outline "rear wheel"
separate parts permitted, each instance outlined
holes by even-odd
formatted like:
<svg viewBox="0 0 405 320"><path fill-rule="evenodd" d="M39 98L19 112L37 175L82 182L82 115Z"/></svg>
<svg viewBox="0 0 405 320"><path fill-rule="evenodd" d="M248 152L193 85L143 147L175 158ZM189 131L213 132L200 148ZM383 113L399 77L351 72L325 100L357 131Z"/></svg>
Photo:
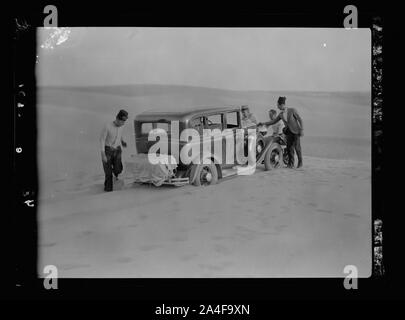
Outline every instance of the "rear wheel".
<svg viewBox="0 0 405 320"><path fill-rule="evenodd" d="M190 175L191 180L195 175L195 178L193 182L194 185L198 186L202 186L216 184L218 180L218 173L215 164L212 163L208 164L193 165Z"/></svg>
<svg viewBox="0 0 405 320"><path fill-rule="evenodd" d="M283 162L283 151L281 147L278 143L273 143L270 147L268 151L267 151L264 159L265 169L266 171L269 170L280 167Z"/></svg>

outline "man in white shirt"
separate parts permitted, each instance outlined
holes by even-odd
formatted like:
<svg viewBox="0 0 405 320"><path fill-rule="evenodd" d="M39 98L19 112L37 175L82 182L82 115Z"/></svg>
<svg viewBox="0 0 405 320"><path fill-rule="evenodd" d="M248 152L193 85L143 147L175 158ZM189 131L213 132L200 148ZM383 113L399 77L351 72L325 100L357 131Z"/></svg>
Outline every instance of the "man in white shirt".
<svg viewBox="0 0 405 320"><path fill-rule="evenodd" d="M256 117L251 113L249 108L247 105L243 105L241 108L242 116L241 122L242 124L242 128L250 127L252 126L256 126L257 122Z"/></svg>
<svg viewBox="0 0 405 320"><path fill-rule="evenodd" d="M122 152L121 145L126 148L127 144L122 137L123 126L128 118L128 112L124 110L120 110L116 117L116 119L105 124L102 130L100 137L100 148L103 165L105 176L104 191L108 192L113 190L113 179L112 175L114 174L117 180L118 179L118 175L122 172L123 168L121 157Z"/></svg>
<svg viewBox="0 0 405 320"><path fill-rule="evenodd" d="M270 126L272 130L272 133L271 133L273 136L276 135L284 133L282 132L283 128L285 127L283 122L281 121L278 122ZM269 116L270 120L274 120L277 116L277 114L276 110L272 109L270 109L269 112Z"/></svg>

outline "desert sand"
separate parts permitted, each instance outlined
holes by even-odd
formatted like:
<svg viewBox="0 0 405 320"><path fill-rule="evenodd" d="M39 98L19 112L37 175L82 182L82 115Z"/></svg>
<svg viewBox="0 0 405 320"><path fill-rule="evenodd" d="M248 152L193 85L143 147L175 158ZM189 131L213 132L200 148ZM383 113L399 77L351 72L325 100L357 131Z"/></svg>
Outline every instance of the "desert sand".
<svg viewBox="0 0 405 320"><path fill-rule="evenodd" d="M39 226L39 276L44 265L57 265L59 277L141 277L344 277L343 268L349 264L357 266L360 278L371 275L371 152L370 95L361 93L246 92L187 87L141 85L103 88L39 88L38 93L39 132L38 149L40 191L38 216ZM248 104L259 119L267 120L267 110L275 105L277 96L286 95L288 104L297 108L304 120L305 134L302 140L304 167L301 171L282 168L265 172L260 166L252 176L240 176L224 179L219 184L207 187L186 186L178 188L167 186L157 187L132 183L130 172L124 171L123 180L112 193L103 193L103 173L99 150L98 138L103 122L113 119L118 109L125 107L131 116L123 132L129 145L124 151L124 161L135 152L133 118L137 113L148 110L180 110L192 107Z"/></svg>

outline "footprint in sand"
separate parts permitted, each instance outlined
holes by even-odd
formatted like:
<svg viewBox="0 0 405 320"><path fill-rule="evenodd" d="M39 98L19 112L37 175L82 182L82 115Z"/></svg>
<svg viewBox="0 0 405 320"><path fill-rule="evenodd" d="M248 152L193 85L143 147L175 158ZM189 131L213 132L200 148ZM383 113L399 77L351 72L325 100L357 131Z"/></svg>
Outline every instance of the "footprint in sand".
<svg viewBox="0 0 405 320"><path fill-rule="evenodd" d="M242 226L238 226L235 228L239 230L235 232L233 236L234 237L239 240L248 241L254 240L257 236L257 233L254 231L248 228Z"/></svg>
<svg viewBox="0 0 405 320"><path fill-rule="evenodd" d="M214 251L222 255L230 255L232 252L233 251L229 248L223 245L217 244L215 245L214 246Z"/></svg>
<svg viewBox="0 0 405 320"><path fill-rule="evenodd" d="M222 271L224 268L224 266L220 265L202 264L199 264L198 266L203 269L207 269L211 271ZM211 275L206 275L209 276Z"/></svg>
<svg viewBox="0 0 405 320"><path fill-rule="evenodd" d="M147 220L148 218L149 217L145 214L140 214L139 217L140 220L143 221Z"/></svg>
<svg viewBox="0 0 405 320"><path fill-rule="evenodd" d="M198 223L203 224L210 222L209 221L209 219L207 218L198 218L196 219Z"/></svg>
<svg viewBox="0 0 405 320"><path fill-rule="evenodd" d="M82 186L83 188L84 182L80 182L76 184L75 183L75 187L80 189Z"/></svg>
<svg viewBox="0 0 405 320"><path fill-rule="evenodd" d="M287 225L278 225L273 228L278 232L281 232L287 228L289 226Z"/></svg>
<svg viewBox="0 0 405 320"><path fill-rule="evenodd" d="M200 199L207 199L210 197L208 196L210 195L204 194L200 196Z"/></svg>
<svg viewBox="0 0 405 320"><path fill-rule="evenodd" d="M170 204L171 209L169 210L173 213L176 213L180 211L180 202L176 200L174 201Z"/></svg>
<svg viewBox="0 0 405 320"><path fill-rule="evenodd" d="M45 247L52 247L56 245L58 243L54 242L51 242L53 243L45 243L40 245L40 246Z"/></svg>
<svg viewBox="0 0 405 320"><path fill-rule="evenodd" d="M357 214L353 213L347 213L343 215L347 217L357 218L361 218L361 216Z"/></svg>
<svg viewBox="0 0 405 320"><path fill-rule="evenodd" d="M244 232L248 232L249 233L253 231L247 227L239 225L238 224L235 228L239 230L240 231Z"/></svg>
<svg viewBox="0 0 405 320"><path fill-rule="evenodd" d="M89 230L85 230L78 233L80 234L77 236L81 237L85 237L90 235L94 233L94 231Z"/></svg>
<svg viewBox="0 0 405 320"><path fill-rule="evenodd" d="M291 201L294 205L300 205L302 202L299 200L294 198L290 198L287 200Z"/></svg>
<svg viewBox="0 0 405 320"><path fill-rule="evenodd" d="M92 176L92 180L99 180L104 179L104 175L102 174L97 174Z"/></svg>
<svg viewBox="0 0 405 320"><path fill-rule="evenodd" d="M138 248L142 251L150 251L164 247L162 245L152 244L150 245L143 245Z"/></svg>
<svg viewBox="0 0 405 320"><path fill-rule="evenodd" d="M185 261L189 261L193 259L198 257L200 255L196 254L185 254L181 256L180 255L180 259L185 262Z"/></svg>
<svg viewBox="0 0 405 320"><path fill-rule="evenodd" d="M271 236L278 235L278 232L266 231L261 231L256 234L264 236L269 236L269 235ZM269 224L268 228L270 229L271 227Z"/></svg>
<svg viewBox="0 0 405 320"><path fill-rule="evenodd" d="M113 186L114 190L121 190L125 188L125 184L123 180L119 179L121 180L115 181L114 180Z"/></svg>
<svg viewBox="0 0 405 320"><path fill-rule="evenodd" d="M80 171L75 173L72 175L76 178L82 179L82 178L86 176L86 172L84 171Z"/></svg>
<svg viewBox="0 0 405 320"><path fill-rule="evenodd" d="M104 191L104 185L102 184L91 184L93 185L88 186L90 185L84 186L86 187L80 190L82 193L85 190L87 194L91 194L93 195L102 193L106 193Z"/></svg>
<svg viewBox="0 0 405 320"><path fill-rule="evenodd" d="M79 268L90 267L90 264L76 264L72 263L74 264L63 264L59 266L60 269L65 270L70 270Z"/></svg>
<svg viewBox="0 0 405 320"><path fill-rule="evenodd" d="M216 272L220 272L224 270L224 269L233 265L234 265L234 263L230 261L223 261L223 262L216 264L199 264L198 266L203 269L208 270L201 276L206 277L211 277L216 276L209 273L211 271Z"/></svg>
<svg viewBox="0 0 405 320"><path fill-rule="evenodd" d="M260 224L259 228L266 228L270 227L271 224L269 220L269 217L258 217L257 220L259 220Z"/></svg>
<svg viewBox="0 0 405 320"><path fill-rule="evenodd" d="M132 261L133 259L129 257L121 257L116 260L118 263L128 263Z"/></svg>
<svg viewBox="0 0 405 320"><path fill-rule="evenodd" d="M193 229L195 228L193 227L191 227L187 226L187 227L183 226L184 227L179 227L178 230L179 232L184 233L188 232Z"/></svg>
<svg viewBox="0 0 405 320"><path fill-rule="evenodd" d="M317 209L316 211L324 213L333 213L333 211L325 209Z"/></svg>
<svg viewBox="0 0 405 320"><path fill-rule="evenodd" d="M187 240L188 240L188 236L184 234L180 235L178 235L170 238L171 241L179 242L183 242Z"/></svg>
<svg viewBox="0 0 405 320"><path fill-rule="evenodd" d="M211 239L215 241L219 241L228 239L228 237L221 235L215 235L217 236L212 236Z"/></svg>

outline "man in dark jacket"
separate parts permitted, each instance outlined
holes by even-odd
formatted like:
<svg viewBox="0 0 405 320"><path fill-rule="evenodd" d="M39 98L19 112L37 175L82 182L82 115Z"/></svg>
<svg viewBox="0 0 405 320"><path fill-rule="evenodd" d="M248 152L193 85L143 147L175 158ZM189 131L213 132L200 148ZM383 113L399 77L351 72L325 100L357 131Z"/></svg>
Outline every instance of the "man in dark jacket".
<svg viewBox="0 0 405 320"><path fill-rule="evenodd" d="M288 109L285 104L286 100L286 97L279 97L277 104L280 111L279 115L274 119L264 123L263 124L267 126L272 125L282 120L285 126L285 132L287 140L287 149L289 157L289 162L288 167L293 169L294 165L294 149L297 154L298 159L298 163L297 168L299 168L303 165L301 148L300 139L303 135L303 122L296 109L289 107ZM258 124L262 126L262 123Z"/></svg>

